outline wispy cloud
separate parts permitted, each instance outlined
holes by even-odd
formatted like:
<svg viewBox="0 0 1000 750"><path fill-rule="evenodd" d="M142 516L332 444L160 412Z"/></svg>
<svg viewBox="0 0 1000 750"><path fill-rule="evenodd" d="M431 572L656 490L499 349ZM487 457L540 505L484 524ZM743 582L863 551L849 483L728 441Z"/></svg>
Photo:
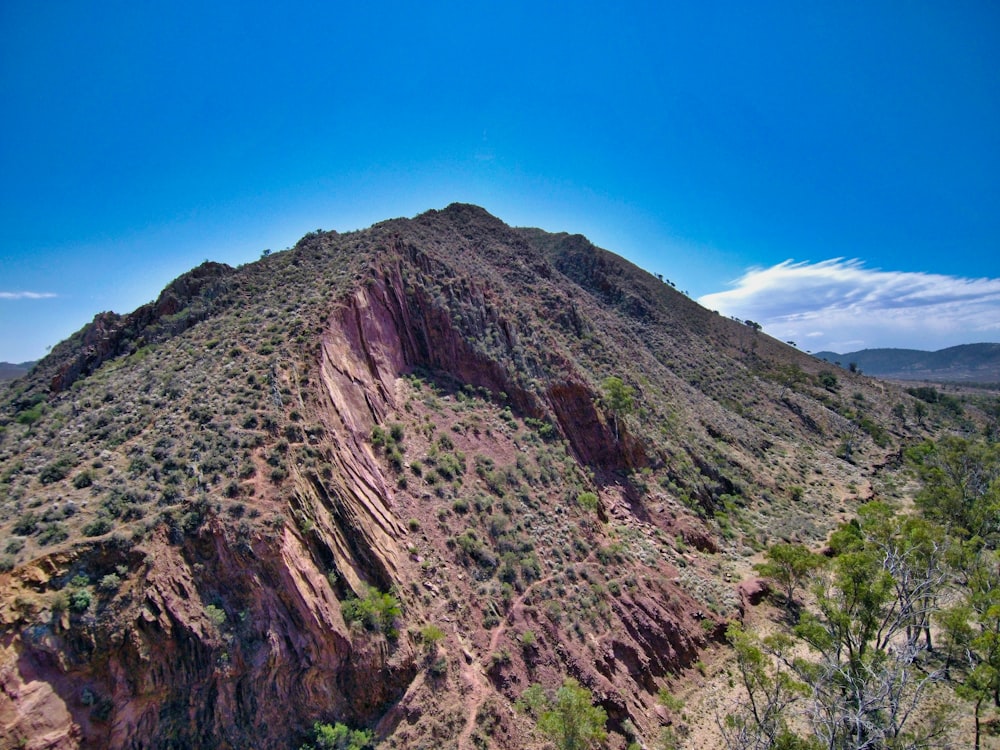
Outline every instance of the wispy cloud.
<svg viewBox="0 0 1000 750"><path fill-rule="evenodd" d="M0 291L0 299L12 300L29 299L45 299L58 297L56 293L43 292L21 291L12 292L8 291Z"/></svg>
<svg viewBox="0 0 1000 750"><path fill-rule="evenodd" d="M721 313L760 322L768 333L784 340L794 340L802 349L846 352L865 348L886 347L937 349L962 343L1000 341L1000 279L974 279L926 273L896 272L866 268L861 261L838 258L817 263L787 261L768 268L750 270L735 282L732 289L702 296L698 303Z"/></svg>

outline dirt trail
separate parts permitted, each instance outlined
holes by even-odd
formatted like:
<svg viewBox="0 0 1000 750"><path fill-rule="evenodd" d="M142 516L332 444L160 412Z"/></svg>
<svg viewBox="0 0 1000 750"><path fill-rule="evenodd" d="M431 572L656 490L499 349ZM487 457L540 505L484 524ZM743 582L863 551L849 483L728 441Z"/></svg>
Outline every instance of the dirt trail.
<svg viewBox="0 0 1000 750"><path fill-rule="evenodd" d="M486 671L480 659L474 656L471 650L458 637L463 646L463 655L468 654L470 658L462 658L461 674L470 689L466 699L466 723L458 738L458 749L472 748L471 737L475 730L476 718L483 703L493 691L486 678ZM497 652L497 648L518 614L522 610L526 600L534 588L552 580L555 576L551 574L532 583L511 603L505 616L492 632L486 653L488 657Z"/></svg>
<svg viewBox="0 0 1000 750"><path fill-rule="evenodd" d="M481 661L473 655L471 650L463 642L462 647L462 657L460 671L463 681L469 688L465 701L467 705L465 724L457 740L457 746L459 750L464 750L472 747L471 738L476 726L476 718L480 707L490 693L490 690Z"/></svg>

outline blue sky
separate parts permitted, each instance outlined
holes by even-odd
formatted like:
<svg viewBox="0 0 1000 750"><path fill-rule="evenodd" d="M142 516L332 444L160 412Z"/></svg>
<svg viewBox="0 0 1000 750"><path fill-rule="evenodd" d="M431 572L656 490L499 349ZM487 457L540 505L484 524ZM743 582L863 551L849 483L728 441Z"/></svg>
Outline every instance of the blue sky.
<svg viewBox="0 0 1000 750"><path fill-rule="evenodd" d="M0 2L0 361L34 359L103 310L126 312L152 299L168 281L207 258L237 264L286 247L312 228L348 230L460 201L477 203L509 223L579 233L676 283L712 309L763 323L766 331L810 350L897 346L933 349L959 343L1000 340L1000 10L994 2L638 3L348 3L29 2Z"/></svg>

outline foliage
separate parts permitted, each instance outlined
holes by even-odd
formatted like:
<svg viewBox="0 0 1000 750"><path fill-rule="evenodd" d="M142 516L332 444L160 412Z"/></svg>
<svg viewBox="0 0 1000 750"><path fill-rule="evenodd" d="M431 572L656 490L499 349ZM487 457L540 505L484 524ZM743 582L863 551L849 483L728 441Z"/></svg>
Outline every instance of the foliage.
<svg viewBox="0 0 1000 750"><path fill-rule="evenodd" d="M817 377L820 385L830 391L835 391L838 387L838 378L831 370L823 370L818 373Z"/></svg>
<svg viewBox="0 0 1000 750"><path fill-rule="evenodd" d="M747 697L747 701L719 720L719 728L728 748L732 750L766 750L777 747L792 748L795 738L787 723L788 708L795 702L809 695L809 687L786 668L780 668L781 662L772 662L771 653L781 653L790 646L790 640L784 636L773 636L763 643L734 623L727 629L727 639L734 649L739 677Z"/></svg>
<svg viewBox="0 0 1000 750"><path fill-rule="evenodd" d="M209 604L205 608L206 615L216 628L221 628L226 623L227 617L225 610L213 604Z"/></svg>
<svg viewBox="0 0 1000 750"><path fill-rule="evenodd" d="M616 441L620 437L619 430L619 422L632 413L635 408L635 389L625 384L619 376L610 376L603 381L602 388L603 392L602 401L612 414L614 423Z"/></svg>
<svg viewBox="0 0 1000 750"><path fill-rule="evenodd" d="M931 615L940 609L940 596L955 573L947 559L956 557L944 529L926 518L901 514L898 508L879 501L860 506L857 519L843 525L830 540L835 557L828 567L809 561L809 551L797 545L774 545L759 570L784 583L798 585L811 576L815 606L804 612L791 632L759 641L737 628L729 630L746 698L718 723L729 748L810 747L812 742L829 749L928 747L945 736L944 718L927 701L931 686L946 678L946 670L932 660ZM994 648L975 636L990 629L981 619L978 630L969 626L969 620L976 620L976 608L989 612L992 593L998 586L995 563L974 567L967 556L968 591L981 593L976 605L954 608L939 620L948 655L971 654L981 645L977 666L988 664ZM973 671L961 693L976 701L976 711L1000 684L990 682L990 668ZM806 704L795 712L808 718L809 738L794 736L787 723L788 707L793 701ZM972 556L980 560L986 550Z"/></svg>
<svg viewBox="0 0 1000 750"><path fill-rule="evenodd" d="M528 713L537 718L549 705L549 700L542 686L538 683L534 683L525 689L520 697L515 703L515 707L520 711Z"/></svg>
<svg viewBox="0 0 1000 750"><path fill-rule="evenodd" d="M92 601L92 595L89 589L80 587L71 591L69 595L69 608L73 611L79 613L85 612L90 608Z"/></svg>
<svg viewBox="0 0 1000 750"><path fill-rule="evenodd" d="M658 693L658 702L669 710L677 712L683 709L685 704L683 700L673 695L670 691L665 688L661 688Z"/></svg>
<svg viewBox="0 0 1000 750"><path fill-rule="evenodd" d="M583 687L573 678L567 678L546 710L540 712L538 724L539 728L554 741L561 750L583 750L603 741L606 737L605 725L607 717L605 710L601 707L593 705L591 692Z"/></svg>
<svg viewBox="0 0 1000 750"><path fill-rule="evenodd" d="M916 502L926 517L942 525L951 533L962 539L978 537L991 547L997 547L1000 531L1000 445L951 436L934 443L929 441L907 451L907 458L916 469L923 486L916 498Z"/></svg>
<svg viewBox="0 0 1000 750"><path fill-rule="evenodd" d="M599 506L599 501L598 497L595 493L588 491L580 493L577 497L577 503L584 509L592 512L597 510Z"/></svg>
<svg viewBox="0 0 1000 750"><path fill-rule="evenodd" d="M421 628L420 633L421 640L429 652L435 651L438 643L445 638L445 633L440 627L434 624L428 624Z"/></svg>
<svg viewBox="0 0 1000 750"><path fill-rule="evenodd" d="M74 477L71 484L77 489L82 489L89 487L93 484L93 476L92 472L84 470L86 471L81 472Z"/></svg>
<svg viewBox="0 0 1000 750"><path fill-rule="evenodd" d="M43 484L50 484L61 480L67 476L74 463L73 457L64 456L42 468L38 475L39 481Z"/></svg>
<svg viewBox="0 0 1000 750"><path fill-rule="evenodd" d="M755 570L763 576L772 579L783 589L786 600L786 606L793 607L796 590L807 580L811 573L823 564L823 556L813 553L804 545L791 543L778 543L769 548L765 554L767 561L754 566Z"/></svg>
<svg viewBox="0 0 1000 750"><path fill-rule="evenodd" d="M31 406L19 412L16 417L16 423L29 427L39 420L45 411L46 405L43 401L38 401Z"/></svg>
<svg viewBox="0 0 1000 750"><path fill-rule="evenodd" d="M98 588L102 591L108 593L112 593L117 591L121 584L121 577L115 573L109 573L102 577L98 584Z"/></svg>
<svg viewBox="0 0 1000 750"><path fill-rule="evenodd" d="M312 742L301 746L300 750L370 750L375 747L373 731L369 730L353 730L339 721L333 725L316 722L313 727L313 737Z"/></svg>
<svg viewBox="0 0 1000 750"><path fill-rule="evenodd" d="M350 597L342 602L341 607L344 618L347 622L358 622L370 631L382 633L393 638L397 636L396 622L401 614L401 608L397 599L391 593L384 593L372 586L365 586L361 597Z"/></svg>

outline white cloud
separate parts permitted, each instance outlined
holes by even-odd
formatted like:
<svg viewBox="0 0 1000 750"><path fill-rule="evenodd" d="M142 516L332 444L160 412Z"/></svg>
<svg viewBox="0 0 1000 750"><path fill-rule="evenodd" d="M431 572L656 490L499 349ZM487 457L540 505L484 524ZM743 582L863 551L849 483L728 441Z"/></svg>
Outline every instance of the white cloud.
<svg viewBox="0 0 1000 750"><path fill-rule="evenodd" d="M760 322L768 334L783 340L792 340L813 351L832 350L841 353L867 348L892 347L934 350L963 343L1000 341L1000 279L974 279L926 273L896 272L865 268L861 261L838 258L817 263L786 261L770 268L752 269L735 282L731 290L705 295L698 300L701 305L727 315Z"/></svg>
<svg viewBox="0 0 1000 750"><path fill-rule="evenodd" d="M58 295L54 293L42 292L20 291L16 292L0 291L0 299L12 300L27 299L45 299L58 297Z"/></svg>

